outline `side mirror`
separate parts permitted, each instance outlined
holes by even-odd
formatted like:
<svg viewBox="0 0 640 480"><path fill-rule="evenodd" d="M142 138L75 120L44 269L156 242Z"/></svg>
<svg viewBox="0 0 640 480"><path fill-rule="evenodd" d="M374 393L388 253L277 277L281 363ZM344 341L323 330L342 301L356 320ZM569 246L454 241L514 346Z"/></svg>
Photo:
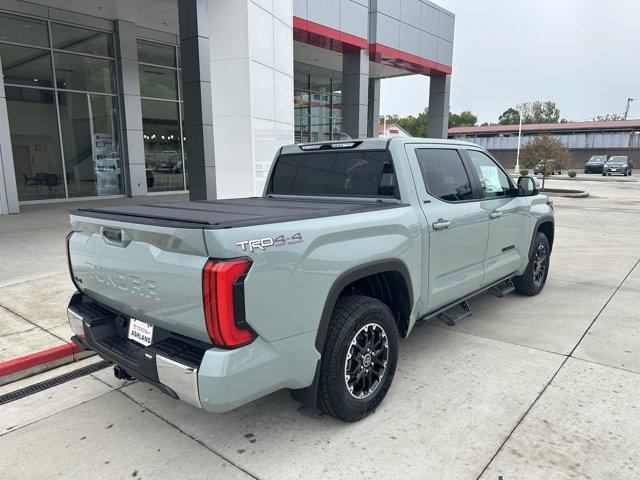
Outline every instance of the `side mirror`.
<svg viewBox="0 0 640 480"><path fill-rule="evenodd" d="M529 176L522 176L518 178L517 186L518 192L518 196L533 196L538 195L540 191L538 187L534 178Z"/></svg>

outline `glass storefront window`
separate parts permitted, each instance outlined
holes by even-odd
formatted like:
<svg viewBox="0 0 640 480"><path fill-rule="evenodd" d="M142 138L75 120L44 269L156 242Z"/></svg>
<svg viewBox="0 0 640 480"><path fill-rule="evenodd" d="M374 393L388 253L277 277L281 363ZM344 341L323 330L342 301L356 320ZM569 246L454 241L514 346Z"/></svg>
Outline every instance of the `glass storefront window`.
<svg viewBox="0 0 640 480"><path fill-rule="evenodd" d="M100 56L113 57L113 52L112 35L108 33L62 24L52 23L52 34L53 48L74 52Z"/></svg>
<svg viewBox="0 0 640 480"><path fill-rule="evenodd" d="M332 105L331 104L331 96L327 95L317 94L315 93L311 95L310 108L310 113L312 117L330 117Z"/></svg>
<svg viewBox="0 0 640 480"><path fill-rule="evenodd" d="M50 90L5 86L9 125L19 201L65 198L64 179L60 151L58 129L54 98L54 92Z"/></svg>
<svg viewBox="0 0 640 480"><path fill-rule="evenodd" d="M294 141L297 143L306 143L310 141L309 126L309 116L297 116L296 114L295 118Z"/></svg>
<svg viewBox="0 0 640 480"><path fill-rule="evenodd" d="M139 65L140 90L141 96L145 97L178 100L176 70L150 66L146 65Z"/></svg>
<svg viewBox="0 0 640 480"><path fill-rule="evenodd" d="M294 110L296 115L308 115L309 113L310 100L309 99L309 93L301 91L296 91L294 95Z"/></svg>
<svg viewBox="0 0 640 480"><path fill-rule="evenodd" d="M342 91L342 80L337 79L333 79L332 84L332 91L333 95L341 95Z"/></svg>
<svg viewBox="0 0 640 480"><path fill-rule="evenodd" d="M147 186L149 191L166 191L185 190L184 181L181 136L179 118L179 103L159 100L142 99L142 110L143 134L145 150L145 162L147 173Z"/></svg>
<svg viewBox="0 0 640 480"><path fill-rule="evenodd" d="M58 96L63 147L68 193L70 197L121 194L122 190L121 157L116 97L83 93L60 92Z"/></svg>
<svg viewBox="0 0 640 480"><path fill-rule="evenodd" d="M307 73L295 71L294 74L294 88L302 90L309 90L309 74Z"/></svg>
<svg viewBox="0 0 640 480"><path fill-rule="evenodd" d="M340 137L342 98L341 100L342 80L324 76L295 71L294 76L294 83L295 87L294 98L295 125L294 132L294 139L298 143L321 141L336 139Z"/></svg>
<svg viewBox="0 0 640 480"><path fill-rule="evenodd" d="M332 107L332 116L336 118L341 118L341 110L342 104L341 95L335 95L333 96Z"/></svg>
<svg viewBox="0 0 640 480"><path fill-rule="evenodd" d="M310 77L310 85L309 89L314 92L331 93L331 78L323 76L315 75L311 74Z"/></svg>
<svg viewBox="0 0 640 480"><path fill-rule="evenodd" d="M148 190L152 192L184 190L187 177L184 166L186 158L183 152L183 145L187 140L183 135L182 95L180 77L180 71L177 67L177 50L175 46L138 39L137 43L139 64L139 78L142 101L143 130L147 183Z"/></svg>
<svg viewBox="0 0 640 480"><path fill-rule="evenodd" d="M69 25L0 13L0 57L9 113L9 123L18 191L19 201L120 194L123 190L122 183L120 137L115 60L108 58L114 55L113 34ZM49 44L50 35L53 45Z"/></svg>
<svg viewBox="0 0 640 480"><path fill-rule="evenodd" d="M29 45L47 47L49 46L49 40L48 35L47 22L30 18L0 13L0 41L6 41Z"/></svg>
<svg viewBox="0 0 640 480"><path fill-rule="evenodd" d="M331 124L331 120L327 117L323 118L319 118L311 117L310 138L311 142L327 141L332 139Z"/></svg>
<svg viewBox="0 0 640 480"><path fill-rule="evenodd" d="M0 44L0 57L2 60L3 79L5 84L24 85L39 87L53 87L53 75L50 51L41 49L4 44Z"/></svg>
<svg viewBox="0 0 640 480"><path fill-rule="evenodd" d="M159 44L159 43L142 40L138 40L137 44L138 56L138 62L174 68L176 67L176 50L174 46Z"/></svg>
<svg viewBox="0 0 640 480"><path fill-rule="evenodd" d="M115 70L114 60L103 59L73 54L54 52L55 73L57 82L57 88L62 89L109 93L116 93Z"/></svg>

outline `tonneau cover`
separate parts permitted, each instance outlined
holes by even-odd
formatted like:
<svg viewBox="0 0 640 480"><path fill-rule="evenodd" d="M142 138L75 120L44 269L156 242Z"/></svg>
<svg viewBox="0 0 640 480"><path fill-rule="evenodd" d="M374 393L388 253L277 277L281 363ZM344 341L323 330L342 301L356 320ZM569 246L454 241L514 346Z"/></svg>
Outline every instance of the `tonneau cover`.
<svg viewBox="0 0 640 480"><path fill-rule="evenodd" d="M94 208L83 208L71 213L75 215L125 222L184 228L196 228L219 229L284 222L372 211L407 206L399 203L365 202L345 202L330 200L316 200L254 197L224 200L197 201Z"/></svg>

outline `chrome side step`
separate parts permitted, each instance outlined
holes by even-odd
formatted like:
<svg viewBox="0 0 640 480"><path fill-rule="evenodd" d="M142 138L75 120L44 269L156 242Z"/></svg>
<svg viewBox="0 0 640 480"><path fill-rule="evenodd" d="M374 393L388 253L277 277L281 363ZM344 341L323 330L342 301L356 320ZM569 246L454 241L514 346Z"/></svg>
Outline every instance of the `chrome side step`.
<svg viewBox="0 0 640 480"><path fill-rule="evenodd" d="M455 326L456 323L465 318L471 315L471 310L466 300L461 302L438 314L437 318L444 323L449 326Z"/></svg>

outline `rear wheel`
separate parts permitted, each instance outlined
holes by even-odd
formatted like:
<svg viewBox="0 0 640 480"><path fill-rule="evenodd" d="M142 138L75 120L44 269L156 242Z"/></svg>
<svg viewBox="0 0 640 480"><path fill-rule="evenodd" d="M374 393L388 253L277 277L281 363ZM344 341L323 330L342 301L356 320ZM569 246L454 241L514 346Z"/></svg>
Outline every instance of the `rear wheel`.
<svg viewBox="0 0 640 480"><path fill-rule="evenodd" d="M538 232L535 237L533 246L527 267L522 275L514 278L513 282L517 293L529 296L537 295L544 287L548 273L550 261L550 247L548 239L544 233Z"/></svg>
<svg viewBox="0 0 640 480"><path fill-rule="evenodd" d="M366 296L350 295L339 299L335 307L327 334L327 339L322 353L318 399L318 406L331 416L344 421L353 422L360 420L376 408L384 398L392 382L397 362L398 346L398 334L393 315L387 306L378 300Z"/></svg>

